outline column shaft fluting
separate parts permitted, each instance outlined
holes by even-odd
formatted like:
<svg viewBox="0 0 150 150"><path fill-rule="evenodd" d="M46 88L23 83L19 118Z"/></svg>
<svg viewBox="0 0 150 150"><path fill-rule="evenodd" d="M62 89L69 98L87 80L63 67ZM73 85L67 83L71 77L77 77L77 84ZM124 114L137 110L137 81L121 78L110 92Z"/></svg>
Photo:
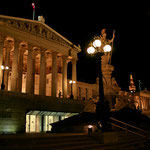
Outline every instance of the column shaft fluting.
<svg viewBox="0 0 150 150"><path fill-rule="evenodd" d="M73 58L72 61L72 80L76 82L73 84L73 93L74 99L77 99L77 77L76 64L77 60Z"/></svg>
<svg viewBox="0 0 150 150"><path fill-rule="evenodd" d="M18 84L17 88L17 92L22 92L22 81L23 67L23 58L25 50L26 49L22 46L20 49L19 54L18 67L18 81L17 86Z"/></svg>
<svg viewBox="0 0 150 150"><path fill-rule="evenodd" d="M46 95L46 64L45 51L41 51L40 64L40 76L39 91L39 95Z"/></svg>
<svg viewBox="0 0 150 150"><path fill-rule="evenodd" d="M18 70L17 66L18 68L18 60L19 46L20 42L16 40L15 39L14 48L14 56L12 64L12 68L11 81L11 91L17 91L17 82Z"/></svg>
<svg viewBox="0 0 150 150"><path fill-rule="evenodd" d="M63 62L63 66L62 79L62 90L63 98L67 98L67 56L63 56L62 58Z"/></svg>
<svg viewBox="0 0 150 150"><path fill-rule="evenodd" d="M2 72L1 65L4 65L2 64L3 62L3 53L4 43L4 39L5 39L1 34L0 37L0 86L2 81L2 75L3 77Z"/></svg>
<svg viewBox="0 0 150 150"><path fill-rule="evenodd" d="M56 93L57 87L57 53L53 52L52 55L52 79L51 92L51 96L56 97L57 91Z"/></svg>
<svg viewBox="0 0 150 150"><path fill-rule="evenodd" d="M5 51L5 60L4 65L6 68L6 66L10 67L10 51L12 48L12 41L7 41L7 45ZM9 69L7 70L5 70L4 76L4 80L5 90L8 90L8 81L9 73Z"/></svg>
<svg viewBox="0 0 150 150"><path fill-rule="evenodd" d="M34 88L35 74L35 60L33 52L33 48L31 48L33 47L29 48L28 52L28 56L27 69L26 84L26 93L33 94L34 94Z"/></svg>

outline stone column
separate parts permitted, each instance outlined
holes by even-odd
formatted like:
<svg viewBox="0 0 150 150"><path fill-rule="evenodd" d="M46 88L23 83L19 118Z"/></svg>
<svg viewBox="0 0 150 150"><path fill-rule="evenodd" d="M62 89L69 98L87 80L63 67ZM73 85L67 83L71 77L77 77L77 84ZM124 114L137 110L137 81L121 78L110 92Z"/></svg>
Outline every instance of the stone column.
<svg viewBox="0 0 150 150"><path fill-rule="evenodd" d="M72 60L72 80L76 82L73 84L73 93L74 99L77 99L77 78L76 65L77 60L78 59L74 58Z"/></svg>
<svg viewBox="0 0 150 150"><path fill-rule="evenodd" d="M5 68L6 66L10 67L10 51L12 48L12 41L10 40L8 40L6 45L5 54L5 60L4 64ZM8 81L9 73L9 69L7 70L5 70L4 76L4 80L5 90L8 90Z"/></svg>
<svg viewBox="0 0 150 150"><path fill-rule="evenodd" d="M39 90L39 95L46 95L46 63L45 50L41 50L40 53L41 53L40 62L40 75Z"/></svg>
<svg viewBox="0 0 150 150"><path fill-rule="evenodd" d="M35 73L35 54L33 52L33 47L30 45L29 44L28 51L28 57L27 68L26 83L26 93L33 94L34 94L34 87Z"/></svg>
<svg viewBox="0 0 150 150"><path fill-rule="evenodd" d="M26 49L26 45L22 45L20 48L19 54L18 67L18 79L17 88L17 92L22 92L22 80L23 66L23 59L24 53Z"/></svg>
<svg viewBox="0 0 150 150"><path fill-rule="evenodd" d="M2 73L1 65L4 65L2 64L3 62L3 53L4 43L5 37L1 35L0 36L0 84L1 86L2 76L3 76Z"/></svg>
<svg viewBox="0 0 150 150"><path fill-rule="evenodd" d="M62 78L62 90L63 98L67 98L67 56L62 56L63 63L63 67Z"/></svg>
<svg viewBox="0 0 150 150"><path fill-rule="evenodd" d="M52 82L51 89L51 96L56 97L57 91L56 93L57 87L57 54L58 53L54 52L52 54L52 80L51 84Z"/></svg>
<svg viewBox="0 0 150 150"><path fill-rule="evenodd" d="M19 47L20 41L15 39L14 44L14 51L12 64L12 68L11 81L11 91L17 91L17 85L18 71L18 67L17 69L18 65L18 59Z"/></svg>

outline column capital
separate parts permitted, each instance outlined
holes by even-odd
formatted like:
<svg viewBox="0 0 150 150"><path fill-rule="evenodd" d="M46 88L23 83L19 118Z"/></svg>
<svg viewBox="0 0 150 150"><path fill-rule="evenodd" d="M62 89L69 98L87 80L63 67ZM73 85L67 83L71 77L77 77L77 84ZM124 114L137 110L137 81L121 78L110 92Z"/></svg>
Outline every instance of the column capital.
<svg viewBox="0 0 150 150"><path fill-rule="evenodd" d="M32 44L28 43L27 45L28 51L32 51L34 47Z"/></svg>
<svg viewBox="0 0 150 150"><path fill-rule="evenodd" d="M26 45L24 44L23 43L20 47L20 52L22 52L24 54L27 49Z"/></svg>
<svg viewBox="0 0 150 150"><path fill-rule="evenodd" d="M46 55L46 49L42 49L42 47L39 51L41 55L45 55L44 54Z"/></svg>
<svg viewBox="0 0 150 150"><path fill-rule="evenodd" d="M55 56L56 58L58 53L54 51L50 54L52 55L52 60Z"/></svg>
<svg viewBox="0 0 150 150"><path fill-rule="evenodd" d="M68 57L67 55L62 55L62 59L63 61L67 61Z"/></svg>
<svg viewBox="0 0 150 150"><path fill-rule="evenodd" d="M37 48L33 48L33 58L35 58L40 52L40 50L36 47Z"/></svg>
<svg viewBox="0 0 150 150"><path fill-rule="evenodd" d="M79 59L78 58L74 58L74 57L70 60L73 62L75 62Z"/></svg>
<svg viewBox="0 0 150 150"><path fill-rule="evenodd" d="M13 41L7 41L5 45L6 50L9 52L13 47Z"/></svg>

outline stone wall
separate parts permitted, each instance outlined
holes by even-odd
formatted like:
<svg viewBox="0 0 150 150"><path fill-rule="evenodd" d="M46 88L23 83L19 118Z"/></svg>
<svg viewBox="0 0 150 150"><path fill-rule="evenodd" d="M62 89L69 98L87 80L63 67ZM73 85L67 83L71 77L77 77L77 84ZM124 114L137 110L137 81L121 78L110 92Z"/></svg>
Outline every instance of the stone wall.
<svg viewBox="0 0 150 150"><path fill-rule="evenodd" d="M29 94L4 91L0 91L0 133L5 133L25 132L25 126L26 118L25 120L26 113L32 110L46 111L65 112L74 112L76 113L83 112L84 108L84 103L80 101L67 99L63 99L52 97L36 95L31 95Z"/></svg>

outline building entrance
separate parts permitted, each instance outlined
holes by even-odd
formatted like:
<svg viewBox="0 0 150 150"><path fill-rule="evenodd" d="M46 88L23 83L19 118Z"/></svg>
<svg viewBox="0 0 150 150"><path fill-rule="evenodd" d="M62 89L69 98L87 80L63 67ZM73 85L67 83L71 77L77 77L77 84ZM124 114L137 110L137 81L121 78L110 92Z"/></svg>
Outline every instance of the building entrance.
<svg viewBox="0 0 150 150"><path fill-rule="evenodd" d="M26 114L26 130L27 134L29 132L44 132L51 131L51 123L52 123L63 120L64 119L65 119L74 115L76 115L79 113L70 113L60 112L56 112L40 111L31 111Z"/></svg>

